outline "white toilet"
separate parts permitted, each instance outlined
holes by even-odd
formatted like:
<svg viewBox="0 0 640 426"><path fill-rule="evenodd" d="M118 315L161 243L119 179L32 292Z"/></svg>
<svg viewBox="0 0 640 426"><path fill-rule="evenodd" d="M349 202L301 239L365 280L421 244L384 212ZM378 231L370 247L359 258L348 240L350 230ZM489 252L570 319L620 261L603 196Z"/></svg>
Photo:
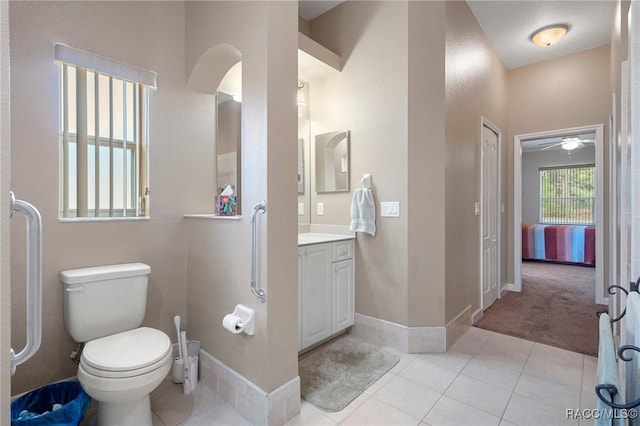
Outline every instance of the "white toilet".
<svg viewBox="0 0 640 426"><path fill-rule="evenodd" d="M98 426L125 425L152 425L152 419L149 395L169 373L172 361L172 347L169 337L162 331L141 326L146 310L148 277L150 273L150 266L140 263L95 267L64 271L59 274L64 286L64 318L66 330L75 341L85 344L81 357L77 375L79 381L86 392L99 402Z"/></svg>

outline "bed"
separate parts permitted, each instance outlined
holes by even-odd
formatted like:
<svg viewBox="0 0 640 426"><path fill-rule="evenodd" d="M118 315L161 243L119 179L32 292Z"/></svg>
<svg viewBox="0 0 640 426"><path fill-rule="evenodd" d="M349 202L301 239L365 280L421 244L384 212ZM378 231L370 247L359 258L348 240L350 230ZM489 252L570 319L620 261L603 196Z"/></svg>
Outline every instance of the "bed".
<svg viewBox="0 0 640 426"><path fill-rule="evenodd" d="M558 225L522 224L522 260L534 260L595 266L595 226L573 225Z"/></svg>

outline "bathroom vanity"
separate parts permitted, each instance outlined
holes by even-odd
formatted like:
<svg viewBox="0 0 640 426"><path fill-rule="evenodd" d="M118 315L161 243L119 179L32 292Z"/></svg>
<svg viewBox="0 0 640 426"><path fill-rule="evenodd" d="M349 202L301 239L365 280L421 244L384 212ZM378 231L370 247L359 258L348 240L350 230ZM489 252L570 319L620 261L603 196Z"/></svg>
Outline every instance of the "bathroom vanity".
<svg viewBox="0 0 640 426"><path fill-rule="evenodd" d="M298 259L299 311L299 327L298 350L302 351L334 335L343 331L354 324L355 299L354 290L355 273L354 262L354 246L355 238L351 236L328 234L306 233L298 235L299 255Z"/></svg>

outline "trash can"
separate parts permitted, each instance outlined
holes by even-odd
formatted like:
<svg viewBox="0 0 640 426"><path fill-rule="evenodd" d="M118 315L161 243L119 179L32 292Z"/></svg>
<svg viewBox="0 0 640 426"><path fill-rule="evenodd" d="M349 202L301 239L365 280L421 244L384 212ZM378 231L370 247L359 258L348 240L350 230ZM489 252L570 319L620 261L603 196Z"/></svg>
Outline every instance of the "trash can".
<svg viewBox="0 0 640 426"><path fill-rule="evenodd" d="M82 388L78 381L66 381L48 385L30 392L18 398L11 403L11 426L19 426L54 425L77 426L83 418L91 399Z"/></svg>

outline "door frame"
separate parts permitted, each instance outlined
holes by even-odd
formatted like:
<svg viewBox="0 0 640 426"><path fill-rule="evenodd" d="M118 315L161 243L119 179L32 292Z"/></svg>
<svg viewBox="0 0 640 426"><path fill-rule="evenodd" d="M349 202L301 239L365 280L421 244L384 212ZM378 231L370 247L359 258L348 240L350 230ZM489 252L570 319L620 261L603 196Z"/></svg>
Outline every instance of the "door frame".
<svg viewBox="0 0 640 426"><path fill-rule="evenodd" d="M0 197L1 201L0 218L0 424L9 424L10 410L11 382L10 366L11 302L10 262L9 225L10 212L7 207L9 203L10 177L10 143L9 56L9 9L8 2L0 1Z"/></svg>
<svg viewBox="0 0 640 426"><path fill-rule="evenodd" d="M496 198L497 228L497 273L498 299L500 299L504 287L502 283L502 222L501 218L503 210L502 203L502 133L500 129L484 116L482 116L480 122L480 129L479 148L482 156L482 148L483 140L482 135L483 127L487 127L497 135L497 194ZM479 299L479 311L473 315L480 319L485 308L483 294L483 274L484 270L483 265L483 228L482 205L478 214L480 222L478 227L479 231L478 237L479 241L479 286L480 292ZM479 199L483 200L483 162L481 157L480 162Z"/></svg>
<svg viewBox="0 0 640 426"><path fill-rule="evenodd" d="M514 166L513 185L513 243L513 260L514 282L506 286L507 290L520 292L522 288L522 279L521 275L522 263L522 233L521 229L522 223L522 142L527 140L563 136L570 134L595 133L596 194L596 284L595 288L596 298L595 302L601 304L608 304L608 298L604 297L604 201L604 124L597 124L556 130L524 134L514 136L513 162Z"/></svg>

